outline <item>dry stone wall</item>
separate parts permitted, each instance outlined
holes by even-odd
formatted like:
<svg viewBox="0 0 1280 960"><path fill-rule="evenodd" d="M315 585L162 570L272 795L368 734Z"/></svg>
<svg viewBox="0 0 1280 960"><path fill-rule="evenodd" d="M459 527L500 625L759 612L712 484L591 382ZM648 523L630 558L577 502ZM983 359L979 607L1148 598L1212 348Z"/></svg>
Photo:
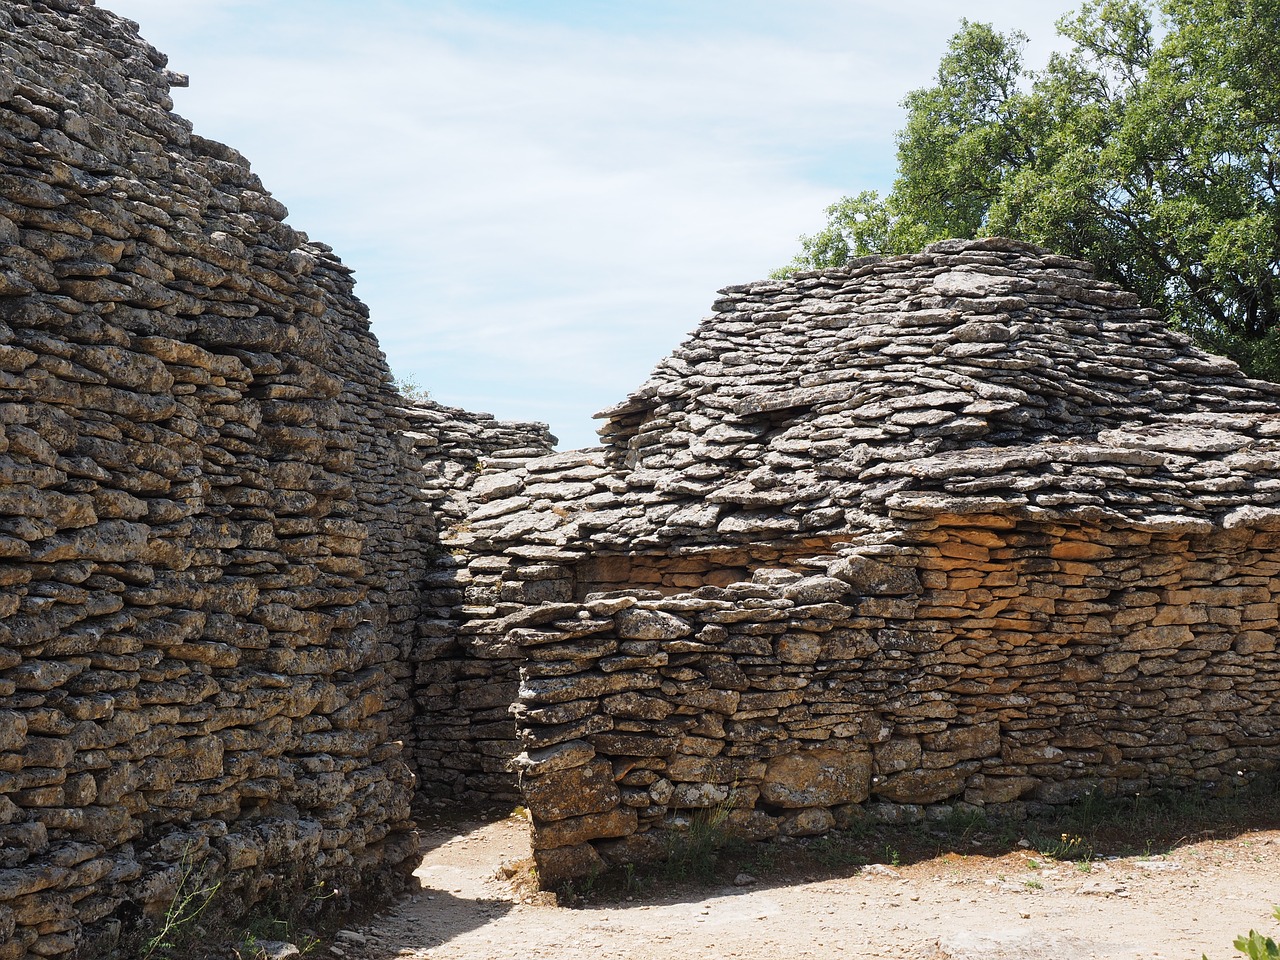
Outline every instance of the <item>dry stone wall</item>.
<svg viewBox="0 0 1280 960"><path fill-rule="evenodd" d="M1280 687L1276 654L1280 503L1280 387L1246 379L1231 362L1204 354L1085 263L994 237L936 244L916 255L856 260L842 267L725 289L710 318L629 399L603 413L605 448L538 462L478 493L470 520L510 606L493 606L469 625L493 644L517 645L524 661L516 716L523 753L517 758L542 878L550 882L659 852L663 831L684 829L698 811L729 809L729 823L750 836L814 834L859 817L915 818L945 814L959 803L1012 816L1094 790L1121 794L1155 787L1224 786L1280 762Z"/></svg>
<svg viewBox="0 0 1280 960"><path fill-rule="evenodd" d="M90 955L109 946L132 916L163 912L191 867L248 905L289 876L346 883L398 878L413 864L413 767L425 794L490 802L523 795L544 881L654 854L663 833L714 807L748 836L809 835L860 817L927 818L964 805L1011 814L1088 792L1229 783L1279 758L1280 388L1248 380L1229 362L1202 354L1086 264L1004 239L942 242L921 252L726 289L712 316L630 397L604 414L604 448L556 454L544 425L515 423L398 397L347 270L328 248L297 232L237 152L199 137L171 110L170 85L184 82L128 23L84 0L0 1L0 960Z"/></svg>
<svg viewBox="0 0 1280 960"><path fill-rule="evenodd" d="M500 421L491 416L420 400L406 411L414 449L422 462L422 492L440 532L424 531L431 545L425 563L420 616L410 657L415 709L411 752L416 765L419 796L483 803L515 803L519 797L510 761L519 751L511 708L518 690L518 664L513 646L484 642L475 631L463 632L464 625L495 610L501 591L491 555L478 559L477 539L470 520L476 496L519 475L528 461L549 454L556 441L545 424Z"/></svg>
<svg viewBox="0 0 1280 960"><path fill-rule="evenodd" d="M907 821L946 816L958 807L1017 818L1036 805L1062 803L1092 792L1131 794L1159 787L1217 787L1274 766L1280 753L1280 655L1276 651L1280 520L1213 530L1206 521L1145 526L919 512L902 516L903 534L876 550L847 550L818 574L763 569L749 582L672 596L640 591L593 595L585 603L545 609L551 619L512 630L526 660L520 693L523 791L532 816L539 873L546 883L661 854L663 831L686 829L695 815L728 809L727 827L754 838L817 834L867 817Z"/></svg>
<svg viewBox="0 0 1280 960"><path fill-rule="evenodd" d="M596 554L564 544L559 531L559 505L587 492L608 497L614 480L601 463L601 450L550 452L553 441L542 424L496 424L497 432L490 432L490 421L459 410L420 407L414 412L416 444L426 463L428 495L445 501L434 512L442 519L439 547L429 565L414 663L417 716L415 748L420 796L517 803L520 797L511 761L522 750L517 734L520 646L508 635L512 627L544 614L543 605L570 603L593 591L643 585L674 594L705 583L728 585L761 566L810 563L815 550L828 553L832 542L819 537L798 543L686 556ZM437 447L436 432L425 423L445 420L444 433L469 439L447 449Z"/></svg>
<svg viewBox="0 0 1280 960"><path fill-rule="evenodd" d="M0 0L0 707L0 958L69 957L102 949L131 917L165 911L185 873L222 879L227 902L251 903L284 877L349 883L399 875L413 866L412 779L399 741L409 733L419 571L429 544L416 466L392 383L347 270L329 249L284 224L285 212L234 150L201 138L171 110L170 84L183 82L127 22L83 0Z"/></svg>

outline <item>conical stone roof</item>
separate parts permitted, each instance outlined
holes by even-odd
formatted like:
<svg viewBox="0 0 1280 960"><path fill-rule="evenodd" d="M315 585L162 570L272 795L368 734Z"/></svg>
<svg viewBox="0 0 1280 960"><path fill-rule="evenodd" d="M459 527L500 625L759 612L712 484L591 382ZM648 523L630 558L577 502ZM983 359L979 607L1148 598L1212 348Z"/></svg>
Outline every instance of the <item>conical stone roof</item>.
<svg viewBox="0 0 1280 960"><path fill-rule="evenodd" d="M531 464L530 481L546 491L541 499L520 490L519 520L497 502L487 507L491 534L533 532L537 542L598 550L683 549L718 543L872 533L891 526L894 511L1022 511L1036 516L1085 511L1092 519L1158 522L1213 521L1280 501L1280 386L1246 378L1233 362L1200 351L1122 288L1096 279L1090 265L1005 239L940 242L915 255L859 259L837 268L726 288L709 318L624 402L602 413L604 452Z"/></svg>

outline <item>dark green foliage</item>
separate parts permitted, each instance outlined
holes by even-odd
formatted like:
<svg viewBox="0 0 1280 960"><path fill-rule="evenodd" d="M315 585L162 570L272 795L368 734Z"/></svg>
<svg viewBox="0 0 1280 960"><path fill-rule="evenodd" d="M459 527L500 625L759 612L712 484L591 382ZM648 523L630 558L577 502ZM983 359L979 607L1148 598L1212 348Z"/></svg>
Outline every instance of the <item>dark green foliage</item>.
<svg viewBox="0 0 1280 960"><path fill-rule="evenodd" d="M898 136L898 178L887 198L867 191L829 207L826 229L806 239L792 270L836 265L855 255L912 252L937 239L1002 234L1095 262L1104 276L1128 287L1208 348L1229 354L1254 375L1276 379L1280 368L1280 0L1088 0L1078 12L1059 21L1058 30L1073 46L1039 71L1027 70L1021 54L1028 38L963 20L938 68L936 84L906 96L907 123Z"/></svg>

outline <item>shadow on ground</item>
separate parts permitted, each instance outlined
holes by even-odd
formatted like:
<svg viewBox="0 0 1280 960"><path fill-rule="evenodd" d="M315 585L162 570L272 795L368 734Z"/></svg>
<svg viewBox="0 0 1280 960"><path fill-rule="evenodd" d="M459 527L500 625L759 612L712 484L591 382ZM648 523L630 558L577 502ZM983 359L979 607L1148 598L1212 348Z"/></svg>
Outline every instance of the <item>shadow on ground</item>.
<svg viewBox="0 0 1280 960"><path fill-rule="evenodd" d="M422 860L403 896L335 936L332 943L345 957L371 960L416 954L442 945L462 935L480 929L510 913L515 906L509 895L510 880L496 875L503 862L528 856L527 831L508 831L523 840L524 849L496 850L489 836L492 825L507 818L507 811L498 807L484 811L441 804L415 811L420 833Z"/></svg>
<svg viewBox="0 0 1280 960"><path fill-rule="evenodd" d="M1160 869L1162 860L1181 846L1206 840L1230 841L1248 831L1280 829L1274 782L1222 798L1187 793L1120 800L1096 797L1025 820L988 820L973 812L906 826L863 821L824 836L749 843L735 839L710 825L699 834L670 836L670 861L621 869L540 895L537 905L518 902L511 876L528 878L528 822L495 808L482 813L443 805L418 811L424 854L408 896L338 937L333 943L349 960L512 955L512 930L541 923L545 948L554 951L556 937L603 936L606 929L639 925L661 916L679 928L711 934L774 919L786 926L783 907L800 888L833 880L867 881L893 889L908 882L899 876L976 876L1015 900L1064 883L1074 888L1114 882L1113 857L1144 857L1132 870ZM562 947L580 949L578 941L561 940ZM546 910L557 903L569 911Z"/></svg>
<svg viewBox="0 0 1280 960"><path fill-rule="evenodd" d="M1120 798L1091 795L1067 806L1041 809L1025 819L987 819L979 811L955 812L945 818L909 824L890 824L865 820L821 836L750 842L731 837L715 826L717 811L707 811L695 820L695 830L665 837L666 860L613 871L567 884L560 891L560 904L571 907L638 902L655 904L702 897L709 889L730 886L736 880L757 889L850 877L866 871L889 871L927 861L956 864L972 856L993 860L1012 857L1036 863L1072 863L1087 875L1089 864L1119 857L1160 857L1186 845L1208 840L1227 841L1249 831L1280 829L1280 777L1265 773L1242 789L1216 796L1192 790Z"/></svg>

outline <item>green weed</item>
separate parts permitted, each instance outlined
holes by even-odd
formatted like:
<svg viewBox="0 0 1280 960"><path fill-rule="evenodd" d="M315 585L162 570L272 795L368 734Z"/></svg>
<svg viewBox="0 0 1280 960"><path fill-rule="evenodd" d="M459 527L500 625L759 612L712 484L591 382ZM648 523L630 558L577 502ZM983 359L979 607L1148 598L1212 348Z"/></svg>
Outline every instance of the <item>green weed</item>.
<svg viewBox="0 0 1280 960"><path fill-rule="evenodd" d="M692 879L707 881L713 878L723 850L731 840L726 824L731 807L725 802L693 815L687 830L669 833L664 839L666 857L661 871L667 879L680 881Z"/></svg>
<svg viewBox="0 0 1280 960"><path fill-rule="evenodd" d="M860 855L854 844L854 839L839 833L832 833L809 842L806 848L808 853L820 866L830 869L852 866L863 866L866 862L865 856Z"/></svg>
<svg viewBox="0 0 1280 960"><path fill-rule="evenodd" d="M394 378L394 388L408 403L413 404L420 401L426 401L430 399L431 395L430 391L421 385L414 375Z"/></svg>
<svg viewBox="0 0 1280 960"><path fill-rule="evenodd" d="M947 816L933 825L935 829L948 835L963 840L968 840L975 834L988 826L988 819L981 809L953 809Z"/></svg>
<svg viewBox="0 0 1280 960"><path fill-rule="evenodd" d="M1067 861L1086 862L1094 859L1095 851L1092 843L1079 834L1062 833L1057 839L1040 839L1034 845L1035 849L1044 857L1060 861Z"/></svg>
<svg viewBox="0 0 1280 960"><path fill-rule="evenodd" d="M627 893L632 894L636 894L642 892L644 885L643 879L638 876L636 870L636 864L627 862L624 866L624 888Z"/></svg>
<svg viewBox="0 0 1280 960"><path fill-rule="evenodd" d="M199 877L193 852L189 850L183 855L180 865L179 883L155 934L143 944L139 953L139 960L168 958L198 935L197 922L213 900L220 887L220 883L207 884Z"/></svg>
<svg viewBox="0 0 1280 960"><path fill-rule="evenodd" d="M1280 960L1280 947L1274 939L1265 936L1251 929L1247 936L1241 936L1236 938L1233 944L1237 951L1252 960ZM1280 907L1275 907L1272 914L1280 922ZM1202 960L1208 960L1207 955L1202 954Z"/></svg>
<svg viewBox="0 0 1280 960"><path fill-rule="evenodd" d="M761 873L768 873L776 867L780 849L775 843L753 843L747 863L748 872Z"/></svg>

